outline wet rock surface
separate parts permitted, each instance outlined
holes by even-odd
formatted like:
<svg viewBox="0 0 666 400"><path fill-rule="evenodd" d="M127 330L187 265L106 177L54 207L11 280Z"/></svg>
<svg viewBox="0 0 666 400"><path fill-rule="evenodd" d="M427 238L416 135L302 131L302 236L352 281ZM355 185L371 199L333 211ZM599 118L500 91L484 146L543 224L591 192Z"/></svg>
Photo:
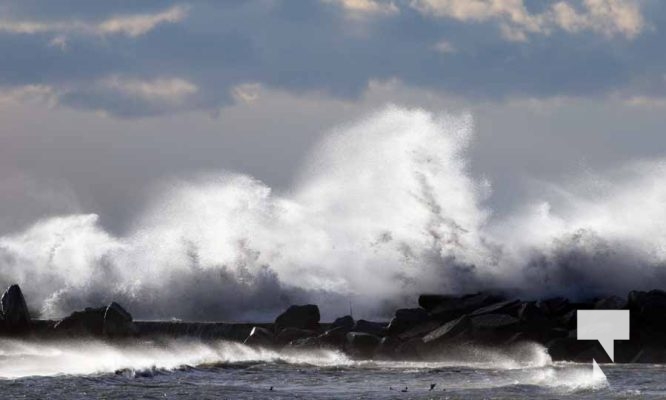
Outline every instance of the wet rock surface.
<svg viewBox="0 0 666 400"><path fill-rule="evenodd" d="M19 333L28 330L31 319L24 296L19 286L15 284L9 287L4 293L0 301L2 306L2 320L4 327L8 332Z"/></svg>
<svg viewBox="0 0 666 400"><path fill-rule="evenodd" d="M433 294L420 295L417 301L420 307L397 309L389 322L355 319L349 315L338 318L331 323L321 323L319 306L311 304L290 306L270 324L162 321L134 321L131 314L118 303L76 311L59 321L31 320L26 301L18 285L11 285L2 297L2 312L0 316L0 336L32 335L47 338L65 336L92 336L102 339L164 337L196 337L203 340L228 340L242 342L250 346L274 349L312 350L323 349L338 350L358 359L373 358L403 360L436 359L437 354L462 346L510 346L523 342L535 342L544 346L554 361L605 362L611 361L598 342L577 340L577 310L630 310L630 340L615 342L615 363L666 363L666 292L661 290L632 291L625 297L615 295L584 300L559 297L522 300L495 293L477 293L458 296Z"/></svg>

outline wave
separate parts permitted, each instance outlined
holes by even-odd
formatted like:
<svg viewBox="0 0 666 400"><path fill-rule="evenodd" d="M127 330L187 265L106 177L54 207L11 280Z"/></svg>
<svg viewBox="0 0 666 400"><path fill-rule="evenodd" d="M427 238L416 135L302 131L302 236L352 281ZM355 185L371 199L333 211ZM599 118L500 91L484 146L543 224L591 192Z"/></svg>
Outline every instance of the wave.
<svg viewBox="0 0 666 400"><path fill-rule="evenodd" d="M359 317L385 316L397 306L412 304L420 291L459 293L491 288L511 290L518 295L535 297L560 294L575 297L622 293L632 289L652 288L666 283L666 185L666 168L664 162L636 163L603 177L582 178L568 186L544 185L538 196L523 199L512 215L495 216L487 202L492 186L484 179L475 179L469 171L467 154L474 129L471 116L436 115L424 110L390 107L332 131L310 156L292 189L279 193L252 177L227 172L174 183L157 193L126 235L116 236L106 231L92 214L63 215L42 219L26 230L0 237L0 283L21 283L30 306L44 317L56 318L86 306L119 301L140 318L271 320L277 311L292 303L317 302L325 319L348 312L350 301Z"/></svg>
<svg viewBox="0 0 666 400"><path fill-rule="evenodd" d="M438 361L423 362L367 361L356 361L337 351L329 350L293 351L277 351L246 346L239 343L222 341L214 342L204 342L193 340L169 340L117 343L95 340L34 341L26 340L0 339L0 378L12 379L31 376L85 375L116 373L145 375L145 372L173 371L185 368L246 367L258 364L281 364L319 368L330 368L406 370L437 370L442 368L455 367L507 370L552 366L552 362L545 349L538 345L526 345L518 351L506 351L482 348L463 348L455 354L441 354Z"/></svg>

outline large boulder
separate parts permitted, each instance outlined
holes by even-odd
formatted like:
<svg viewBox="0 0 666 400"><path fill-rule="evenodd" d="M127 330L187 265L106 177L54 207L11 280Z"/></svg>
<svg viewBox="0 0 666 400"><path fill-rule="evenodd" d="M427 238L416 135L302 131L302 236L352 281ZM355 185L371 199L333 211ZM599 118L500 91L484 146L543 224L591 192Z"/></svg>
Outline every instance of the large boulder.
<svg viewBox="0 0 666 400"><path fill-rule="evenodd" d="M512 316L518 316L520 310L523 303L517 299L512 300L508 300L499 302L477 309L470 314L470 316L479 316L489 314L504 314Z"/></svg>
<svg viewBox="0 0 666 400"><path fill-rule="evenodd" d="M607 363L612 361L597 341L579 340L567 337L551 340L546 346L549 354L554 361L569 361L589 363L593 359L600 363Z"/></svg>
<svg viewBox="0 0 666 400"><path fill-rule="evenodd" d="M285 348L289 350L316 350L322 347L326 347L326 344L321 343L320 338L316 336L312 336L310 337L305 337L294 340L289 343Z"/></svg>
<svg viewBox="0 0 666 400"><path fill-rule="evenodd" d="M520 320L527 323L540 323L548 319L547 318L544 312L541 308L537 306L536 302L525 302L521 304L517 315Z"/></svg>
<svg viewBox="0 0 666 400"><path fill-rule="evenodd" d="M30 321L30 316L24 297L20 288L18 285L14 284L9 287L4 293L1 299L2 309L2 313L6 329L11 332L16 332L28 329Z"/></svg>
<svg viewBox="0 0 666 400"><path fill-rule="evenodd" d="M343 326L337 326L339 327L332 328L319 335L318 338L322 346L332 348L338 348L345 344L346 339L346 335L350 330Z"/></svg>
<svg viewBox="0 0 666 400"><path fill-rule="evenodd" d="M109 306L106 307L103 320L103 335L110 337L122 337L134 335L137 331L133 321L132 315L116 302L112 302Z"/></svg>
<svg viewBox="0 0 666 400"><path fill-rule="evenodd" d="M251 331L247 338L244 340L244 344L250 346L269 347L273 347L275 344L275 337L273 333L269 330L265 328L254 326Z"/></svg>
<svg viewBox="0 0 666 400"><path fill-rule="evenodd" d="M471 323L473 330L473 336L475 340L487 343L500 343L506 341L518 331L517 328L520 321L516 318L512 316L504 314L484 314L472 317L471 318Z"/></svg>
<svg viewBox="0 0 666 400"><path fill-rule="evenodd" d="M86 335L112 337L122 337L134 335L137 330L134 324L131 314L116 302L113 302L107 306L92 308L86 308L82 311L76 311L55 324L54 328L57 332L70 335Z"/></svg>
<svg viewBox="0 0 666 400"><path fill-rule="evenodd" d="M104 318L107 307L100 307L98 308L86 308L82 311L76 311L55 324L54 328L57 332L72 335L85 335L102 336L104 332Z"/></svg>
<svg viewBox="0 0 666 400"><path fill-rule="evenodd" d="M441 322L429 320L413 327L397 335L397 338L403 341L408 341L412 339L419 338L419 339L441 326Z"/></svg>
<svg viewBox="0 0 666 400"><path fill-rule="evenodd" d="M276 333L277 333L286 328L293 328L311 330L319 330L320 313L317 305L309 304L307 305L292 305L284 312L277 317L274 323Z"/></svg>
<svg viewBox="0 0 666 400"><path fill-rule="evenodd" d="M285 328L277 334L275 339L278 344L287 344L298 339L316 336L318 335L318 332L310 330L295 328Z"/></svg>
<svg viewBox="0 0 666 400"><path fill-rule="evenodd" d="M616 296L609 296L604 298L600 299L594 304L594 308L601 310L607 309L614 310L625 309L627 306L627 299Z"/></svg>
<svg viewBox="0 0 666 400"><path fill-rule="evenodd" d="M369 321L361 319L357 321L351 331L371 334L377 336L386 336L386 325L385 323Z"/></svg>
<svg viewBox="0 0 666 400"><path fill-rule="evenodd" d="M421 308L413 308L409 309L397 309L394 316L387 327L387 332L389 335L393 335L401 333L423 322L427 321L429 317L427 311Z"/></svg>
<svg viewBox="0 0 666 400"><path fill-rule="evenodd" d="M632 319L639 319L648 325L664 330L666 330L666 292L662 290L652 290L648 292L640 291L633 291L629 293L628 300L628 306L632 313Z"/></svg>
<svg viewBox="0 0 666 400"><path fill-rule="evenodd" d="M538 301L536 304L543 312L546 316L550 318L554 317L561 316L568 312L574 308L571 304L568 299L561 297L555 297Z"/></svg>
<svg viewBox="0 0 666 400"><path fill-rule="evenodd" d="M340 317L334 320L329 329L340 328L347 329L345 330L349 331L354 328L355 322L352 316L348 315L345 315L347 316Z"/></svg>
<svg viewBox="0 0 666 400"><path fill-rule="evenodd" d="M444 301L437 306L430 310L430 314L433 318L443 322L452 320L460 317L465 314L468 314L476 310L504 300L506 299L500 295L484 292L467 295L460 297L451 299Z"/></svg>
<svg viewBox="0 0 666 400"><path fill-rule="evenodd" d="M380 338L371 334L359 332L349 332L346 336L345 350L352 356L360 358L369 358L373 356L380 342Z"/></svg>
<svg viewBox="0 0 666 400"><path fill-rule="evenodd" d="M423 343L428 345L428 347L436 347L470 330L472 326L470 318L465 315L455 320L449 321L426 335L422 339Z"/></svg>
<svg viewBox="0 0 666 400"><path fill-rule="evenodd" d="M448 295L430 294L421 294L418 299L419 306L427 311L431 311L442 304L454 300L459 299L459 296Z"/></svg>

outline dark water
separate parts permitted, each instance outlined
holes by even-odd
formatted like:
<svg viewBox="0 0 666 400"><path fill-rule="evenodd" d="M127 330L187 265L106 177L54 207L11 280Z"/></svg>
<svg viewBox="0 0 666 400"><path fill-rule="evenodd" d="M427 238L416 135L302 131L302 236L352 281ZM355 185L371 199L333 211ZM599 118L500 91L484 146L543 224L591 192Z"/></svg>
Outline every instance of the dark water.
<svg viewBox="0 0 666 400"><path fill-rule="evenodd" d="M423 363L375 361L355 362L338 353L324 351L305 354L283 354L267 351L256 351L240 345L226 343L206 344L191 342L148 342L129 346L111 345L95 342L75 342L42 344L14 341L0 341L0 373L5 378L0 381L0 397L10 399L88 399L92 398L115 399L141 398L152 399L402 399L523 399L544 398L551 399L666 398L666 367L653 365L602 365L607 377L592 374L592 365L565 363L552 363L540 347L531 344L515 355L495 352L490 349L471 349L454 359ZM430 384L436 384L435 389L429 392Z"/></svg>

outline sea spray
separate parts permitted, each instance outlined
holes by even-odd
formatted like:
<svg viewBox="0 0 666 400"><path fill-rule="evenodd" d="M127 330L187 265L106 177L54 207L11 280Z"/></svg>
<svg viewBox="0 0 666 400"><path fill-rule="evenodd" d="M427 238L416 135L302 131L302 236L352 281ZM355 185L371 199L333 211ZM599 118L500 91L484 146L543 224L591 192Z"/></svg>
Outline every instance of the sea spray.
<svg viewBox="0 0 666 400"><path fill-rule="evenodd" d="M526 198L511 216L494 216L486 201L490 188L486 181L474 179L468 170L467 154L473 127L470 116L435 115L425 111L391 107L332 131L308 159L292 189L278 193L252 177L226 172L188 181L175 181L156 194L127 235L115 236L104 230L95 215L65 215L42 219L22 232L0 237L0 283L21 283L30 306L49 319L62 316L76 309L117 300L139 318L174 318L205 320L269 320L288 304L311 302L320 304L324 320L348 312L350 300L359 317L382 317L397 306L412 304L418 292L466 292L490 288L507 288L515 295L538 297L550 295L587 296L650 288L666 282L666 206L666 171L661 163L648 163L629 168L622 176L612 176L599 190L586 184L541 192L540 199Z"/></svg>

